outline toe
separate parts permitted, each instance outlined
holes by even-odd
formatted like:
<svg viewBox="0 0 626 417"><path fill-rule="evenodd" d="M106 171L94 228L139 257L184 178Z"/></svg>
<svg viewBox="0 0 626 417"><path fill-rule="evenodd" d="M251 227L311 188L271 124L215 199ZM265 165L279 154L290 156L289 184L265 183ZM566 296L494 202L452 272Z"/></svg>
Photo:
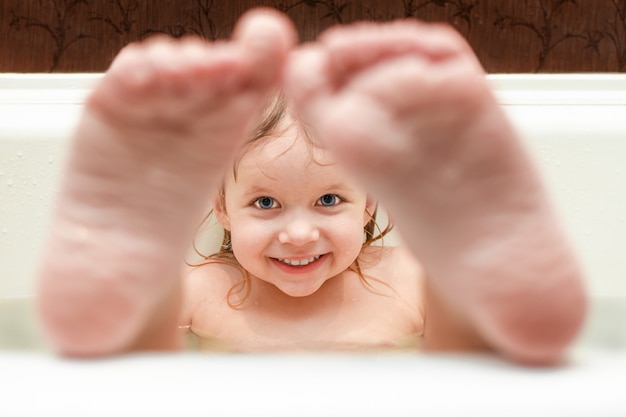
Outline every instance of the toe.
<svg viewBox="0 0 626 417"><path fill-rule="evenodd" d="M273 9L260 8L248 12L241 17L234 31L233 40L240 43L244 50L251 73L250 83L254 86L264 87L276 85L280 80L285 61L288 53L297 40L297 36L293 23L284 15Z"/></svg>
<svg viewBox="0 0 626 417"><path fill-rule="evenodd" d="M336 84L340 85L348 79L354 73L375 65L380 62L408 55L425 60L435 62L440 62L460 56L473 56L471 49L463 37L453 29L445 25L424 23L412 20L385 24L363 23L331 29L320 37L320 41L328 53L328 64Z"/></svg>

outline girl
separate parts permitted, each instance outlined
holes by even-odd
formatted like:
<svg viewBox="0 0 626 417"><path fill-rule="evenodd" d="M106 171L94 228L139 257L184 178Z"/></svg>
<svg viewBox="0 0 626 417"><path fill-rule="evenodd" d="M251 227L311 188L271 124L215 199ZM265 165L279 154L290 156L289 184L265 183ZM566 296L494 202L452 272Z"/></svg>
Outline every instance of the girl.
<svg viewBox="0 0 626 417"><path fill-rule="evenodd" d="M415 344L423 334L424 317L422 295L423 271L407 250L370 245L381 238L391 229L381 230L375 222L376 202L343 171L330 154L312 139L306 128L280 98L270 108L252 141L246 144L233 169L228 171L213 205L215 214L226 233L221 251L210 257L187 276L184 288L184 310L183 325L197 335L201 348L238 350L281 349L361 349Z"/></svg>
<svg viewBox="0 0 626 417"><path fill-rule="evenodd" d="M76 356L99 356L139 350L180 348L181 292L183 300L182 322L205 340L218 340L231 349L371 347L402 344L423 336L425 349L488 349L519 362L541 364L558 362L582 324L585 303L582 274L552 208L539 175L489 87L480 64L463 38L451 29L412 21L339 27L326 32L316 42L295 48L295 30L285 15L267 10L250 12L240 19L231 42L210 43L195 39L158 39L125 48L89 98L74 136L39 273L39 304L43 327L59 353ZM214 262L192 270L181 290L180 266L198 223L213 193L216 217L228 232L237 267ZM364 245L364 229L375 210L374 194L392 214L408 250ZM278 88L284 89L298 117L289 111L274 119L261 139L249 143L232 170L232 161L256 122L266 100ZM312 139L303 125L315 130Z"/></svg>

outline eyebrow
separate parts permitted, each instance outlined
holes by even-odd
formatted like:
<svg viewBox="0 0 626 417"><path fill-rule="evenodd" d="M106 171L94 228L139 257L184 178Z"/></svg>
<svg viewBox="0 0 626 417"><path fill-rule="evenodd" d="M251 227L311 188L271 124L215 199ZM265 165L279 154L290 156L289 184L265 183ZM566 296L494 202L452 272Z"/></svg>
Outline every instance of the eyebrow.
<svg viewBox="0 0 626 417"><path fill-rule="evenodd" d="M255 184L251 186L244 189L244 191L245 195L252 194L261 194L268 193L269 191L268 187L263 187Z"/></svg>
<svg viewBox="0 0 626 417"><path fill-rule="evenodd" d="M328 193L338 192L341 193L345 193L356 192L353 187L348 187L342 183L332 183L327 186L319 186L319 188L323 188L323 190L328 190ZM245 189L244 192L245 195L266 194L270 196L272 195L272 189L266 186L261 186L257 184L252 184L250 187Z"/></svg>
<svg viewBox="0 0 626 417"><path fill-rule="evenodd" d="M323 187L332 190L338 190L343 192L347 192L354 191L354 187L347 187L345 184L341 183L336 183L332 184L329 186L325 187Z"/></svg>

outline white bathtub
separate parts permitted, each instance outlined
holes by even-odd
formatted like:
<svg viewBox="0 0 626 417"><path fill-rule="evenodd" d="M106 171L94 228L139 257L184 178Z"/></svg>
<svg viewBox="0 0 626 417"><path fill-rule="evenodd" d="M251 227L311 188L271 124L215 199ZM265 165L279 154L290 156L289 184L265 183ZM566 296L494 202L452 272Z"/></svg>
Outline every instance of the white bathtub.
<svg viewBox="0 0 626 417"><path fill-rule="evenodd" d="M33 310L34 288L33 274L68 137L77 120L86 94L99 75L0 75L0 416L175 415L216 412L220 415L420 415L583 415L587 416L626 415L626 322L626 139L626 75L490 75L502 104L519 128L541 167L560 213L587 270L591 309L587 325L572 350L570 365L556 371L520 369L490 357L442 355L232 355L200 355L189 352L173 355L144 355L93 362L64 361L49 354L39 334Z"/></svg>

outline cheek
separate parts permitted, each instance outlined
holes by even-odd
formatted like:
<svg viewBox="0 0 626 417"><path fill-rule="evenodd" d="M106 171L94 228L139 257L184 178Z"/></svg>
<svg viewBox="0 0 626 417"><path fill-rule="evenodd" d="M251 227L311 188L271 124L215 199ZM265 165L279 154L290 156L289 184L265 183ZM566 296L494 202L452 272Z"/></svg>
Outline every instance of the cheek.
<svg viewBox="0 0 626 417"><path fill-rule="evenodd" d="M258 252L262 246L266 244L271 235L269 226L262 222L239 218L231 222L231 241L233 249L236 255L244 253L249 253Z"/></svg>
<svg viewBox="0 0 626 417"><path fill-rule="evenodd" d="M352 218L348 219L345 219L337 223L330 229L335 239L346 247L346 251L359 253L363 242L364 234L363 226L359 218Z"/></svg>
<svg viewBox="0 0 626 417"><path fill-rule="evenodd" d="M333 246L336 252L336 266L341 270L345 270L350 267L360 254L362 249L363 239L363 229L358 218L353 220L343 222L335 227L332 236L333 241Z"/></svg>

